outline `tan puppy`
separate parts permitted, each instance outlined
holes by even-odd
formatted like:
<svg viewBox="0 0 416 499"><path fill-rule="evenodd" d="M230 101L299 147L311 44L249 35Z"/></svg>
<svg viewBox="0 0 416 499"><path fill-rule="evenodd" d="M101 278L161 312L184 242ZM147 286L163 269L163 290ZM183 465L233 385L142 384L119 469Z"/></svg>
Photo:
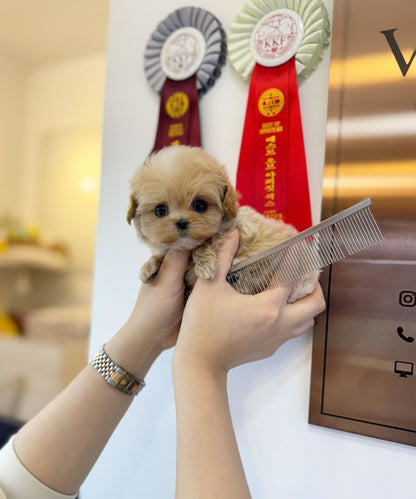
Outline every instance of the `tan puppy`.
<svg viewBox="0 0 416 499"><path fill-rule="evenodd" d="M147 158L144 164L134 175L131 184L130 206L127 217L129 223L133 222L140 238L152 248L153 255L142 267L140 277L143 282L148 282L156 276L165 255L169 249L184 250L192 250L192 256L185 277L187 288L192 289L197 278L208 279L215 276L218 263L218 252L228 232L237 227L240 234L240 243L233 264L237 263L277 244L296 234L296 229L289 224L264 217L248 206L238 207L238 195L231 184L225 169L215 158L200 148L184 146L174 146L165 148ZM290 303L314 290L318 274L317 272L299 279L294 290L289 298ZM271 276L264 276L269 280Z"/></svg>

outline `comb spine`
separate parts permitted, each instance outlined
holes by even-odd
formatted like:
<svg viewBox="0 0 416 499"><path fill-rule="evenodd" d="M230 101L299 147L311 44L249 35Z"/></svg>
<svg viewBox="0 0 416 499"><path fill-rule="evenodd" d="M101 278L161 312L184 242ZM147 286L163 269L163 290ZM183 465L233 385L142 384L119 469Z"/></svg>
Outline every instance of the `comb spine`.
<svg viewBox="0 0 416 499"><path fill-rule="evenodd" d="M357 212L366 208L371 205L371 199L366 199L351 207L304 231L299 233L288 240L281 243L265 251L251 257L231 267L230 271L235 271L258 260L270 255L270 254L294 244L299 241L322 230L323 229L335 224L341 220Z"/></svg>

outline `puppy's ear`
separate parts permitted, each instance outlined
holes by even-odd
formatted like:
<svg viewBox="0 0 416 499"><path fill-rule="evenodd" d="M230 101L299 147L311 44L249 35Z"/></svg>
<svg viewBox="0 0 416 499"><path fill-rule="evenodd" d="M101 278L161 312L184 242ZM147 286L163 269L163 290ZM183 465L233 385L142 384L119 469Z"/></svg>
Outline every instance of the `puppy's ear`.
<svg viewBox="0 0 416 499"><path fill-rule="evenodd" d="M138 207L138 203L132 194L130 196L130 204L127 215L127 221L130 225L131 223L131 222L135 216L137 207Z"/></svg>
<svg viewBox="0 0 416 499"><path fill-rule="evenodd" d="M228 183L224 186L223 197L223 207L226 218L235 218L237 214L238 206L238 198L239 198L238 194L235 190L230 183L226 182Z"/></svg>

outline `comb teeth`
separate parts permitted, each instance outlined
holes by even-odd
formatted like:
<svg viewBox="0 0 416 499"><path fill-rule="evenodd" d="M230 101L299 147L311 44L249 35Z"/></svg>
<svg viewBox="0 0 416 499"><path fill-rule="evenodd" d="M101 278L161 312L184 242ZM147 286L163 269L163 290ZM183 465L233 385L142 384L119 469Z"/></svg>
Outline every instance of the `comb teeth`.
<svg viewBox="0 0 416 499"><path fill-rule="evenodd" d="M244 294L253 294L288 283L314 271L316 271L374 245L384 239L370 209L371 203L369 198L360 203L273 247L233 266L227 276L227 280L235 289Z"/></svg>

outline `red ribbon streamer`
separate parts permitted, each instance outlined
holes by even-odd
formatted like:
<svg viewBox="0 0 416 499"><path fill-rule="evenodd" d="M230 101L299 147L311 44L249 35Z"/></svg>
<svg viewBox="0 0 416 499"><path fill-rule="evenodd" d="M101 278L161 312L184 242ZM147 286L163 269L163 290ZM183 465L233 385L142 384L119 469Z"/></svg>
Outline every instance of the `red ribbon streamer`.
<svg viewBox="0 0 416 499"><path fill-rule="evenodd" d="M201 147L200 125L198 101L198 94L196 84L196 74L187 79L180 81L175 81L168 78L167 77L160 94L160 107L158 127L153 152L157 151L166 146L182 144Z"/></svg>
<svg viewBox="0 0 416 499"><path fill-rule="evenodd" d="M301 232L312 225L308 181L295 64L295 56L283 65L275 67L266 67L256 64L253 71L250 84L244 128L237 174L237 189L241 195L241 204L251 206L267 217L280 219L295 226Z"/></svg>

